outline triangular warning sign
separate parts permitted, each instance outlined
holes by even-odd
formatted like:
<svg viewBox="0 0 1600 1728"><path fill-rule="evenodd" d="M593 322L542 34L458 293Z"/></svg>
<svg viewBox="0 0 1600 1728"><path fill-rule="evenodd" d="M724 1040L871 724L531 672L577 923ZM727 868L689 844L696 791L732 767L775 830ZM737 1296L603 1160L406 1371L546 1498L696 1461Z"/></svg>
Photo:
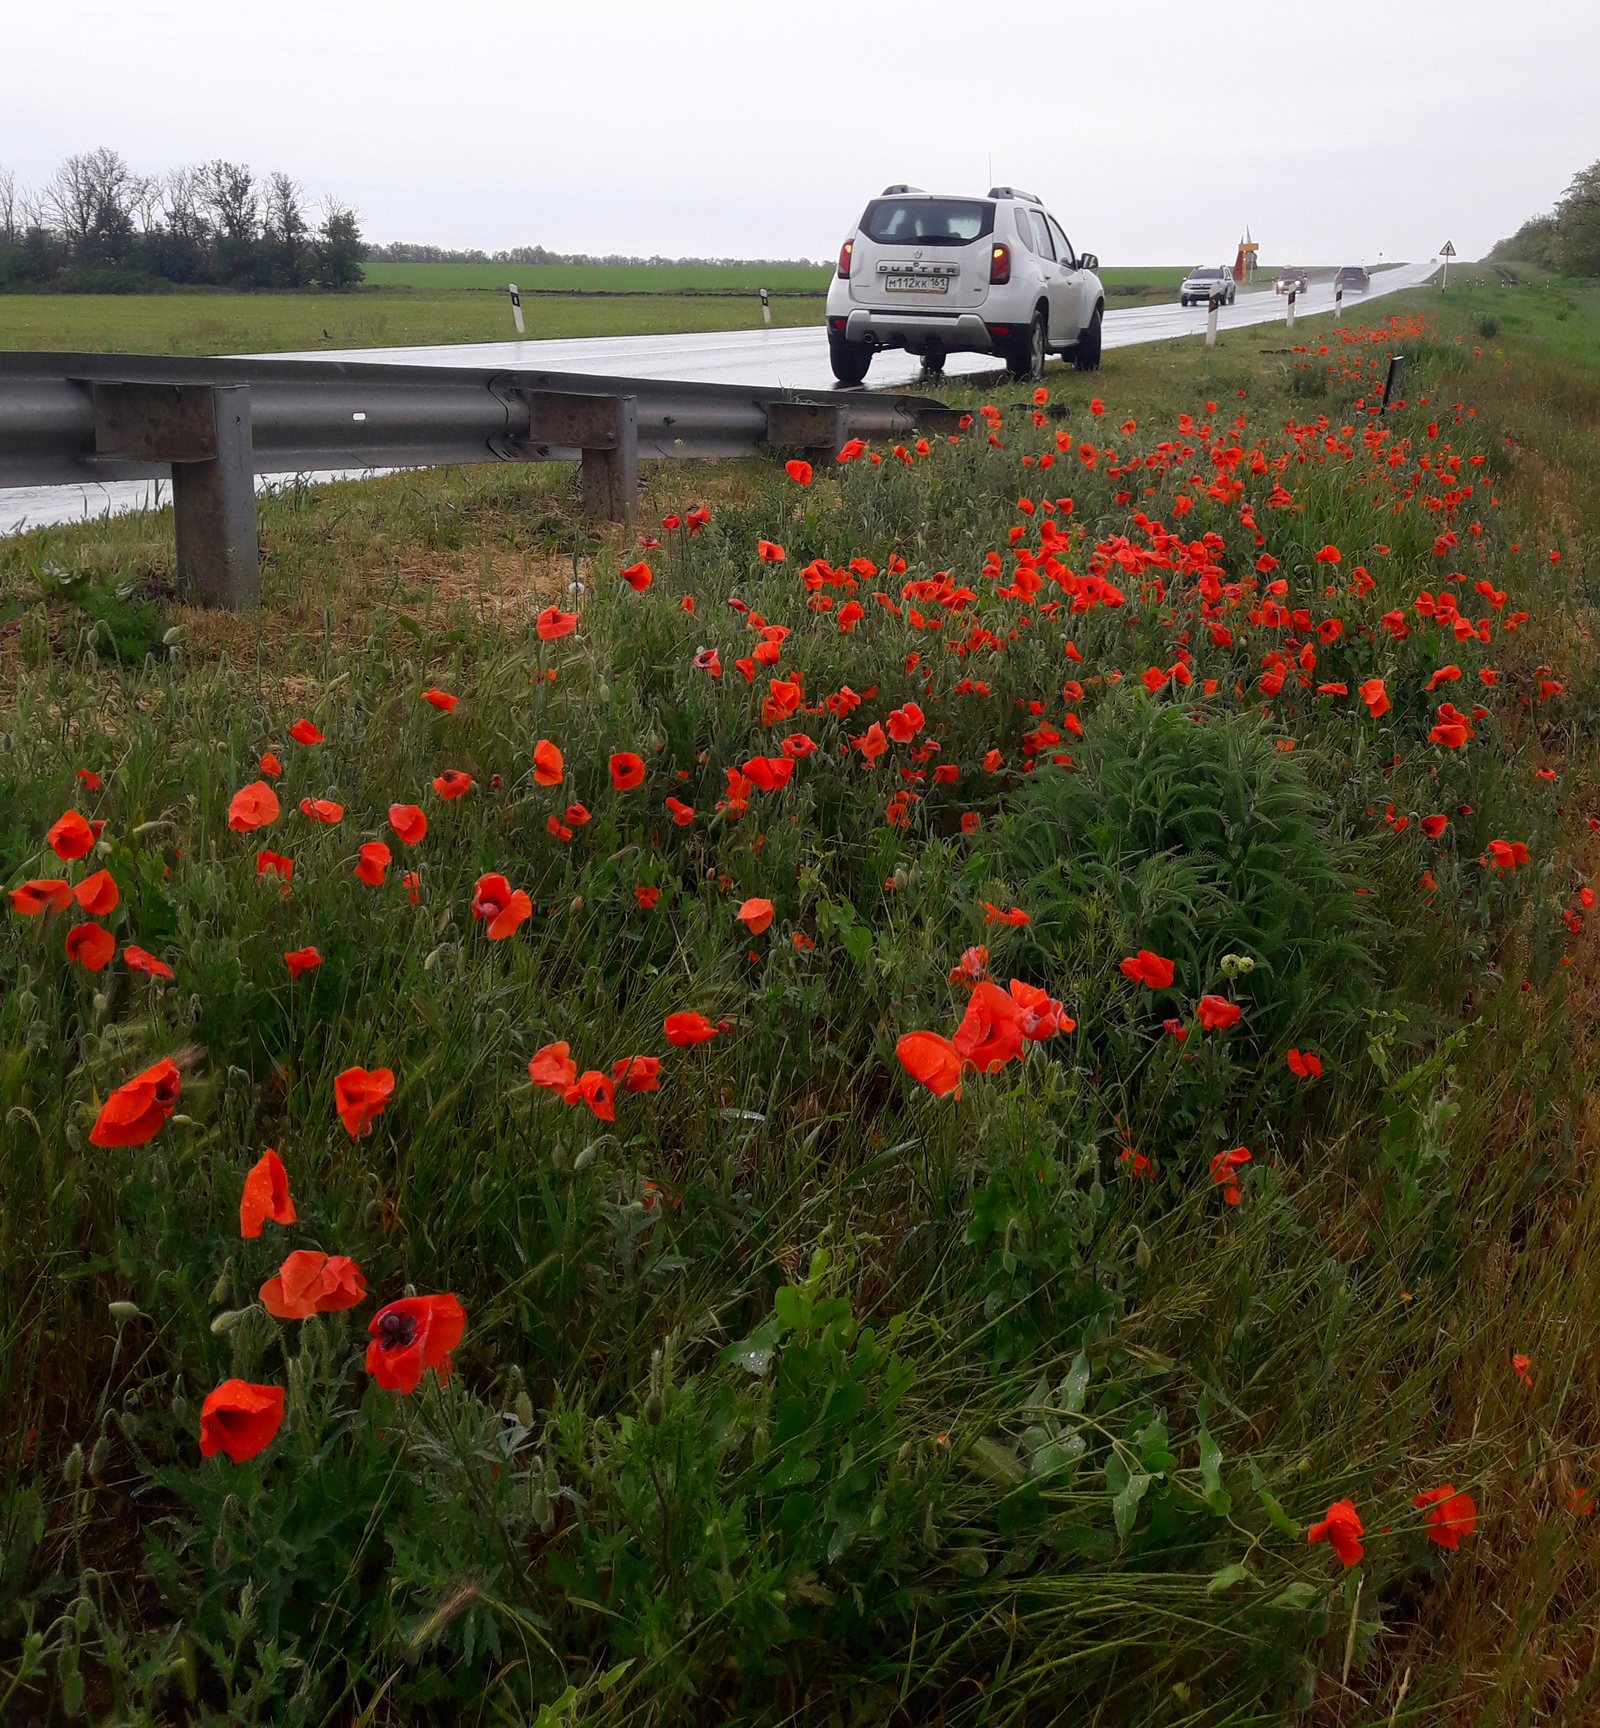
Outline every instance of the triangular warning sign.
<svg viewBox="0 0 1600 1728"><path fill-rule="evenodd" d="M1441 249L1440 256L1445 257L1452 257L1456 255L1455 249L1452 243L1447 240Z"/></svg>

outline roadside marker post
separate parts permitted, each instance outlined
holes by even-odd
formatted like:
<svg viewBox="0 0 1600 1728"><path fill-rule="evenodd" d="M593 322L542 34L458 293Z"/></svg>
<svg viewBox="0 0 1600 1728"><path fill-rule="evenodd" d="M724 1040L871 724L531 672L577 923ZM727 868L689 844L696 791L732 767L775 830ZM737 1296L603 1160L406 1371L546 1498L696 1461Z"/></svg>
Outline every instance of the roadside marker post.
<svg viewBox="0 0 1600 1728"><path fill-rule="evenodd" d="M1296 291L1291 288L1287 297L1287 328L1293 329L1295 318Z"/></svg>
<svg viewBox="0 0 1600 1728"><path fill-rule="evenodd" d="M1213 347L1217 346L1218 330L1218 300L1214 295L1208 298L1208 311L1206 341L1206 346Z"/></svg>
<svg viewBox="0 0 1600 1728"><path fill-rule="evenodd" d="M769 291L764 287L759 290L764 325L770 326L772 321L771 315Z"/></svg>
<svg viewBox="0 0 1600 1728"><path fill-rule="evenodd" d="M1398 400L1398 393L1402 383L1405 360L1403 355L1390 355L1380 410L1380 415L1387 412L1391 405Z"/></svg>
<svg viewBox="0 0 1600 1728"><path fill-rule="evenodd" d="M1333 316L1335 323L1342 320L1342 305L1343 291L1342 287L1337 287L1335 294L1335 303Z"/></svg>
<svg viewBox="0 0 1600 1728"><path fill-rule="evenodd" d="M519 290L515 283L510 283L509 288L510 303L516 331L520 335L525 333L524 321Z"/></svg>

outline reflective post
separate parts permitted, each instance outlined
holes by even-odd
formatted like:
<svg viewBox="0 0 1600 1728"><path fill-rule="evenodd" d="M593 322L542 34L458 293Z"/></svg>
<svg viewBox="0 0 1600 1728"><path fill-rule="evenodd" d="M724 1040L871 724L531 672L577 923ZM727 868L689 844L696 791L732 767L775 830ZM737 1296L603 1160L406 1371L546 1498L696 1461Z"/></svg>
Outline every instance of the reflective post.
<svg viewBox="0 0 1600 1728"><path fill-rule="evenodd" d="M772 321L769 295L769 291L764 287L759 290L760 302L762 310L763 321L765 325L770 326Z"/></svg>
<svg viewBox="0 0 1600 1728"><path fill-rule="evenodd" d="M523 312L518 287L514 282L508 285L512 313L517 333L521 335L525 333Z"/></svg>
<svg viewBox="0 0 1600 1728"><path fill-rule="evenodd" d="M1341 321L1342 315L1342 301L1343 291L1342 287L1336 287L1334 312L1333 316L1335 322Z"/></svg>
<svg viewBox="0 0 1600 1728"><path fill-rule="evenodd" d="M1292 329L1295 321L1295 312L1296 292L1292 288L1287 295L1287 327Z"/></svg>
<svg viewBox="0 0 1600 1728"><path fill-rule="evenodd" d="M1215 347L1217 343L1218 321L1218 301L1214 294L1208 300L1208 311L1206 341L1207 347Z"/></svg>

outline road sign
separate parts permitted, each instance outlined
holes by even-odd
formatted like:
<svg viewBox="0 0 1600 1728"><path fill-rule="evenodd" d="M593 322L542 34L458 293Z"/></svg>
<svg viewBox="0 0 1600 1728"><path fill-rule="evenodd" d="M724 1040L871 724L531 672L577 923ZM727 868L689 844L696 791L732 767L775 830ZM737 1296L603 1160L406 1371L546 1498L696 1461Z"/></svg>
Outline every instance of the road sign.
<svg viewBox="0 0 1600 1728"><path fill-rule="evenodd" d="M1441 250L1440 257L1452 257L1456 256L1456 251L1451 242L1447 240Z"/></svg>

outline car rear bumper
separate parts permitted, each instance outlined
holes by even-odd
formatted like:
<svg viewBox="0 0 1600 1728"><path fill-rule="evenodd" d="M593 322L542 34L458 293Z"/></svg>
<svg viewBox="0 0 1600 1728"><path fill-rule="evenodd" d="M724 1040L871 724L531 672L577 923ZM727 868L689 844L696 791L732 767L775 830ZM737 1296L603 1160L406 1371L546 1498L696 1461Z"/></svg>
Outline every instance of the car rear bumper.
<svg viewBox="0 0 1600 1728"><path fill-rule="evenodd" d="M985 320L975 312L883 311L855 308L847 314L843 333L847 340L883 347L926 344L930 340L937 341L948 350L993 352L994 342ZM836 327L837 318L829 317L830 328Z"/></svg>

